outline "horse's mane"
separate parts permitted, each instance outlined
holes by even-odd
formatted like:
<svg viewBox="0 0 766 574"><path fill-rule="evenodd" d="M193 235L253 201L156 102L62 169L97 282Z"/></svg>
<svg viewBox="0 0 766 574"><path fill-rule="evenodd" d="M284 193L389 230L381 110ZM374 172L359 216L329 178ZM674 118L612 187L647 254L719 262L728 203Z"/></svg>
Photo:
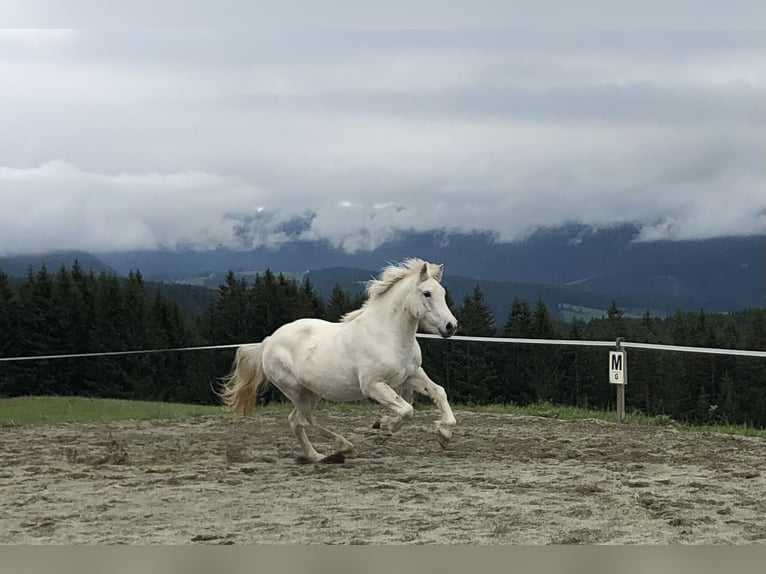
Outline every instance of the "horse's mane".
<svg viewBox="0 0 766 574"><path fill-rule="evenodd" d="M340 317L340 322L350 322L357 318L364 312L366 303L361 307L353 311L349 312Z"/></svg>
<svg viewBox="0 0 766 574"><path fill-rule="evenodd" d="M410 258L398 264L391 264L384 268L378 278L369 281L366 287L367 299L359 309L349 312L341 317L341 322L349 322L360 316L364 311L367 305L387 292L396 284L405 278L420 272L423 264L427 264L429 276L436 277L440 276L441 269L439 265L427 262L418 258Z"/></svg>

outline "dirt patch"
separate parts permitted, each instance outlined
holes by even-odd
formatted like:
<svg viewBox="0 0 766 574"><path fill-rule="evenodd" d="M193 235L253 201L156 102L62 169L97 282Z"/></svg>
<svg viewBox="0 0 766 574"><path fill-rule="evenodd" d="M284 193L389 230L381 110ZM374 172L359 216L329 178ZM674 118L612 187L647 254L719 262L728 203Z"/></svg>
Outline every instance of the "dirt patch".
<svg viewBox="0 0 766 574"><path fill-rule="evenodd" d="M179 544L312 543L342 544L391 543L556 544L706 544L766 544L765 444L763 440L589 421L569 421L457 411L458 425L451 448L442 451L433 432L434 412L418 412L413 421L392 437L370 428L376 416L324 414L320 407L319 418L357 444L360 456L340 464L296 464L297 446L283 413L263 412L250 419L211 418L1 429L0 439L0 543Z"/></svg>

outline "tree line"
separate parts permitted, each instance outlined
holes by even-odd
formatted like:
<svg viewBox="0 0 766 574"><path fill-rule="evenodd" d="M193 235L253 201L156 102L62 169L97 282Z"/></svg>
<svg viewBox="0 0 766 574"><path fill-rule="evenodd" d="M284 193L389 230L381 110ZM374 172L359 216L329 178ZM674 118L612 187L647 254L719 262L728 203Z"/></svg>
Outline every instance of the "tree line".
<svg viewBox="0 0 766 574"><path fill-rule="evenodd" d="M282 324L304 316L334 321L363 303L363 296L348 293L337 285L325 301L307 278L300 282L268 270L249 281L230 272L219 287L217 300L198 316L184 312L176 301L148 288L138 270L123 278L105 273L86 272L78 263L51 273L44 266L30 273L14 288L0 269L0 357L100 352L259 342ZM423 339L421 343L426 371L445 388L452 403L475 404L500 403L528 404L543 401L599 409L613 408L614 387L608 383L608 352L603 348L497 344ZM72 395L204 403L219 402L213 390L230 368L235 349L13 362L0 362L0 396L39 395ZM753 309L727 315L680 312L668 317L627 318L613 301L606 318L568 324L553 320L543 301L514 300L505 318L495 318L478 286L456 305L448 298L464 335L551 339L614 340L620 336L630 341L680 345L766 350L766 309ZM762 359L630 349L627 408L686 421L744 423L766 428L766 362ZM278 392L270 388L260 400L281 400Z"/></svg>

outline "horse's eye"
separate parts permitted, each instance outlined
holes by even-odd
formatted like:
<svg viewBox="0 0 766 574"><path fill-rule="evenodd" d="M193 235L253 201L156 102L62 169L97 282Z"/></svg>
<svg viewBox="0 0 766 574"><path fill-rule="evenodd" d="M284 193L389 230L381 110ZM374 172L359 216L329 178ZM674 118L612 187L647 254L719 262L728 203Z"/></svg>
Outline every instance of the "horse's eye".
<svg viewBox="0 0 766 574"><path fill-rule="evenodd" d="M429 298L431 297L431 292L429 291L424 291L423 293L424 297Z"/></svg>

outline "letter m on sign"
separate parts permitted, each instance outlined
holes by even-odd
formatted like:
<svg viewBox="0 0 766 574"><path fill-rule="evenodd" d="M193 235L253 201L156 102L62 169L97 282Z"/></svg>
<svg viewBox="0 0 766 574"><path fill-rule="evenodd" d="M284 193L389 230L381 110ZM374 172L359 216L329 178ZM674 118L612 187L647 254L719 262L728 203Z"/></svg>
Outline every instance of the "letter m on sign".
<svg viewBox="0 0 766 574"><path fill-rule="evenodd" d="M626 355L624 351L610 351L609 358L609 373L610 383L615 384L627 384L626 369Z"/></svg>

